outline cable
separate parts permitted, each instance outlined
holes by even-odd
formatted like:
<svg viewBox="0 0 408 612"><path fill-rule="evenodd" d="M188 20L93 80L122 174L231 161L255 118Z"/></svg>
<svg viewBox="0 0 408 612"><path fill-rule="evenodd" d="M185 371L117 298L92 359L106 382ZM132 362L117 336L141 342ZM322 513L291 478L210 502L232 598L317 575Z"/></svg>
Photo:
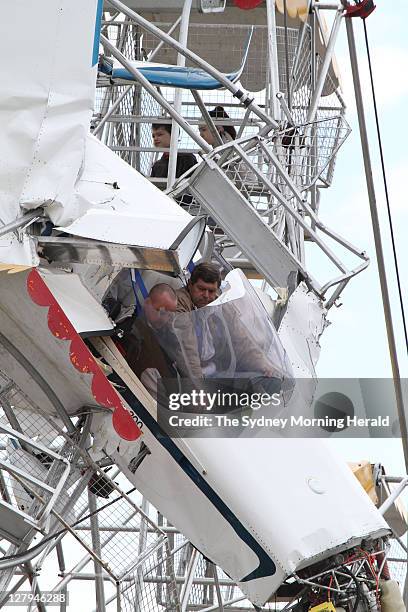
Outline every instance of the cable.
<svg viewBox="0 0 408 612"><path fill-rule="evenodd" d="M402 316L403 325L407 354L408 352L408 335L405 311L401 285L398 261L394 233L390 204L385 166L379 120L376 97L374 83L370 51L366 24L366 20L363 18L364 31L370 78L374 109L377 135L379 147L382 171L386 199L388 219L390 230L393 254L395 268L398 288L399 298Z"/></svg>
<svg viewBox="0 0 408 612"><path fill-rule="evenodd" d="M356 597L355 604L354 604L352 612L357 612L361 598L361 587L359 582L356 577L350 569L344 566L343 568L342 566L342 571L350 576L354 582L356 586Z"/></svg>

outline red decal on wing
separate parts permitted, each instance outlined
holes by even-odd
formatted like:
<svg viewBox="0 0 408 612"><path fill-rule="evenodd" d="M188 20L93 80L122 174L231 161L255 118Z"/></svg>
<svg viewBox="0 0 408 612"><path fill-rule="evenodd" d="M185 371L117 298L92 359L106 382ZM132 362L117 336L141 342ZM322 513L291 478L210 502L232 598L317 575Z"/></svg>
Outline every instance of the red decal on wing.
<svg viewBox="0 0 408 612"><path fill-rule="evenodd" d="M142 433L140 429L133 420L131 415L122 403L120 397L103 373L89 350L57 302L37 270L32 269L27 278L27 286L28 292L33 302L42 307L48 307L48 327L56 339L70 341L70 359L73 365L80 373L92 375L91 391L97 403L113 411L112 421L115 429L122 438L128 441L136 440Z"/></svg>

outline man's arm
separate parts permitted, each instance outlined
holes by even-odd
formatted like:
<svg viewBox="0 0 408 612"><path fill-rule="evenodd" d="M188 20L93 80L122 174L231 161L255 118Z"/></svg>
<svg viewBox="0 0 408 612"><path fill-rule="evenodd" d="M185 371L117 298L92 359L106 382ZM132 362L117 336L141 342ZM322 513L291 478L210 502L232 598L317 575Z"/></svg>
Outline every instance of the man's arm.
<svg viewBox="0 0 408 612"><path fill-rule="evenodd" d="M194 306L187 288L183 288L176 291L177 303L176 312L182 313L185 312L190 312L194 310Z"/></svg>
<svg viewBox="0 0 408 612"><path fill-rule="evenodd" d="M282 378L283 374L280 364L274 364L259 347L255 341L250 331L240 320L238 312L230 307L227 311L228 321L230 328L231 336L239 365L250 371L256 371L268 377L273 377Z"/></svg>
<svg viewBox="0 0 408 612"><path fill-rule="evenodd" d="M195 309L189 293L185 287L176 291L177 299L177 306L173 326L173 331L177 337L178 343L177 351L175 357L177 363L185 376L199 379L203 378L199 353L197 337L194 328L193 317L189 314Z"/></svg>
<svg viewBox="0 0 408 612"><path fill-rule="evenodd" d="M181 371L183 376L194 379L203 379L197 336L194 327L194 323L192 318L187 312L176 314L173 325L173 333L177 336L178 345L176 348L175 357L176 363Z"/></svg>

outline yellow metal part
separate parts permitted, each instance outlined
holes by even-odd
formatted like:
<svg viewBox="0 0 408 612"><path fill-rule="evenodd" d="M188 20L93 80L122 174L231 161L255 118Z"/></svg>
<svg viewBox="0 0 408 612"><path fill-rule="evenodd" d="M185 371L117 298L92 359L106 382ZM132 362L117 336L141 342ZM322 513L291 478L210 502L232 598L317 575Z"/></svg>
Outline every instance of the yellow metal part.
<svg viewBox="0 0 408 612"><path fill-rule="evenodd" d="M309 609L309 612L336 612L336 608L334 606L332 602L327 602L320 604Z"/></svg>
<svg viewBox="0 0 408 612"><path fill-rule="evenodd" d="M348 464L351 469L353 473L360 483L374 504L378 504L378 499L376 494L375 485L373 477L373 473L371 463L365 460L357 463L348 462Z"/></svg>
<svg viewBox="0 0 408 612"><path fill-rule="evenodd" d="M287 8L288 16L292 18L298 17L304 21L308 20L307 19L308 9L308 0L287 0L286 4ZM279 12L283 14L284 12L284 0L276 0L276 6Z"/></svg>

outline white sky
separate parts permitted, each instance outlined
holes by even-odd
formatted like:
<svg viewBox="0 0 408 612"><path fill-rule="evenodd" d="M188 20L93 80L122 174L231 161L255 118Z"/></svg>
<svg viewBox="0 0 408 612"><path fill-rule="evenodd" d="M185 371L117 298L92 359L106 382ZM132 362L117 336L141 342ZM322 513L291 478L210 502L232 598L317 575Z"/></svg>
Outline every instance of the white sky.
<svg viewBox="0 0 408 612"><path fill-rule="evenodd" d="M336 53L341 72L347 109L346 119L354 130L338 155L333 186L322 194L321 215L324 221L346 238L366 251L371 259L369 268L350 282L341 297L342 307L332 309L329 317L333 324L325 332L321 340L322 350L317 372L322 377L390 377L391 371L371 223L352 82L345 27L342 27L336 49ZM405 18L407 5L405 0L376 0L377 8L366 22L371 52L383 141L383 145L402 285L405 300L408 287L408 248L407 235L408 211L405 178L408 173L408 153L406 145L408 134L406 115L408 96L408 50ZM362 21L355 19L354 24L373 167L392 305L402 376L408 377L408 365L395 280L394 268L376 136ZM353 461L364 457L373 461L382 460L389 472L402 473L403 467L400 441L394 440L335 441L333 445Z"/></svg>

